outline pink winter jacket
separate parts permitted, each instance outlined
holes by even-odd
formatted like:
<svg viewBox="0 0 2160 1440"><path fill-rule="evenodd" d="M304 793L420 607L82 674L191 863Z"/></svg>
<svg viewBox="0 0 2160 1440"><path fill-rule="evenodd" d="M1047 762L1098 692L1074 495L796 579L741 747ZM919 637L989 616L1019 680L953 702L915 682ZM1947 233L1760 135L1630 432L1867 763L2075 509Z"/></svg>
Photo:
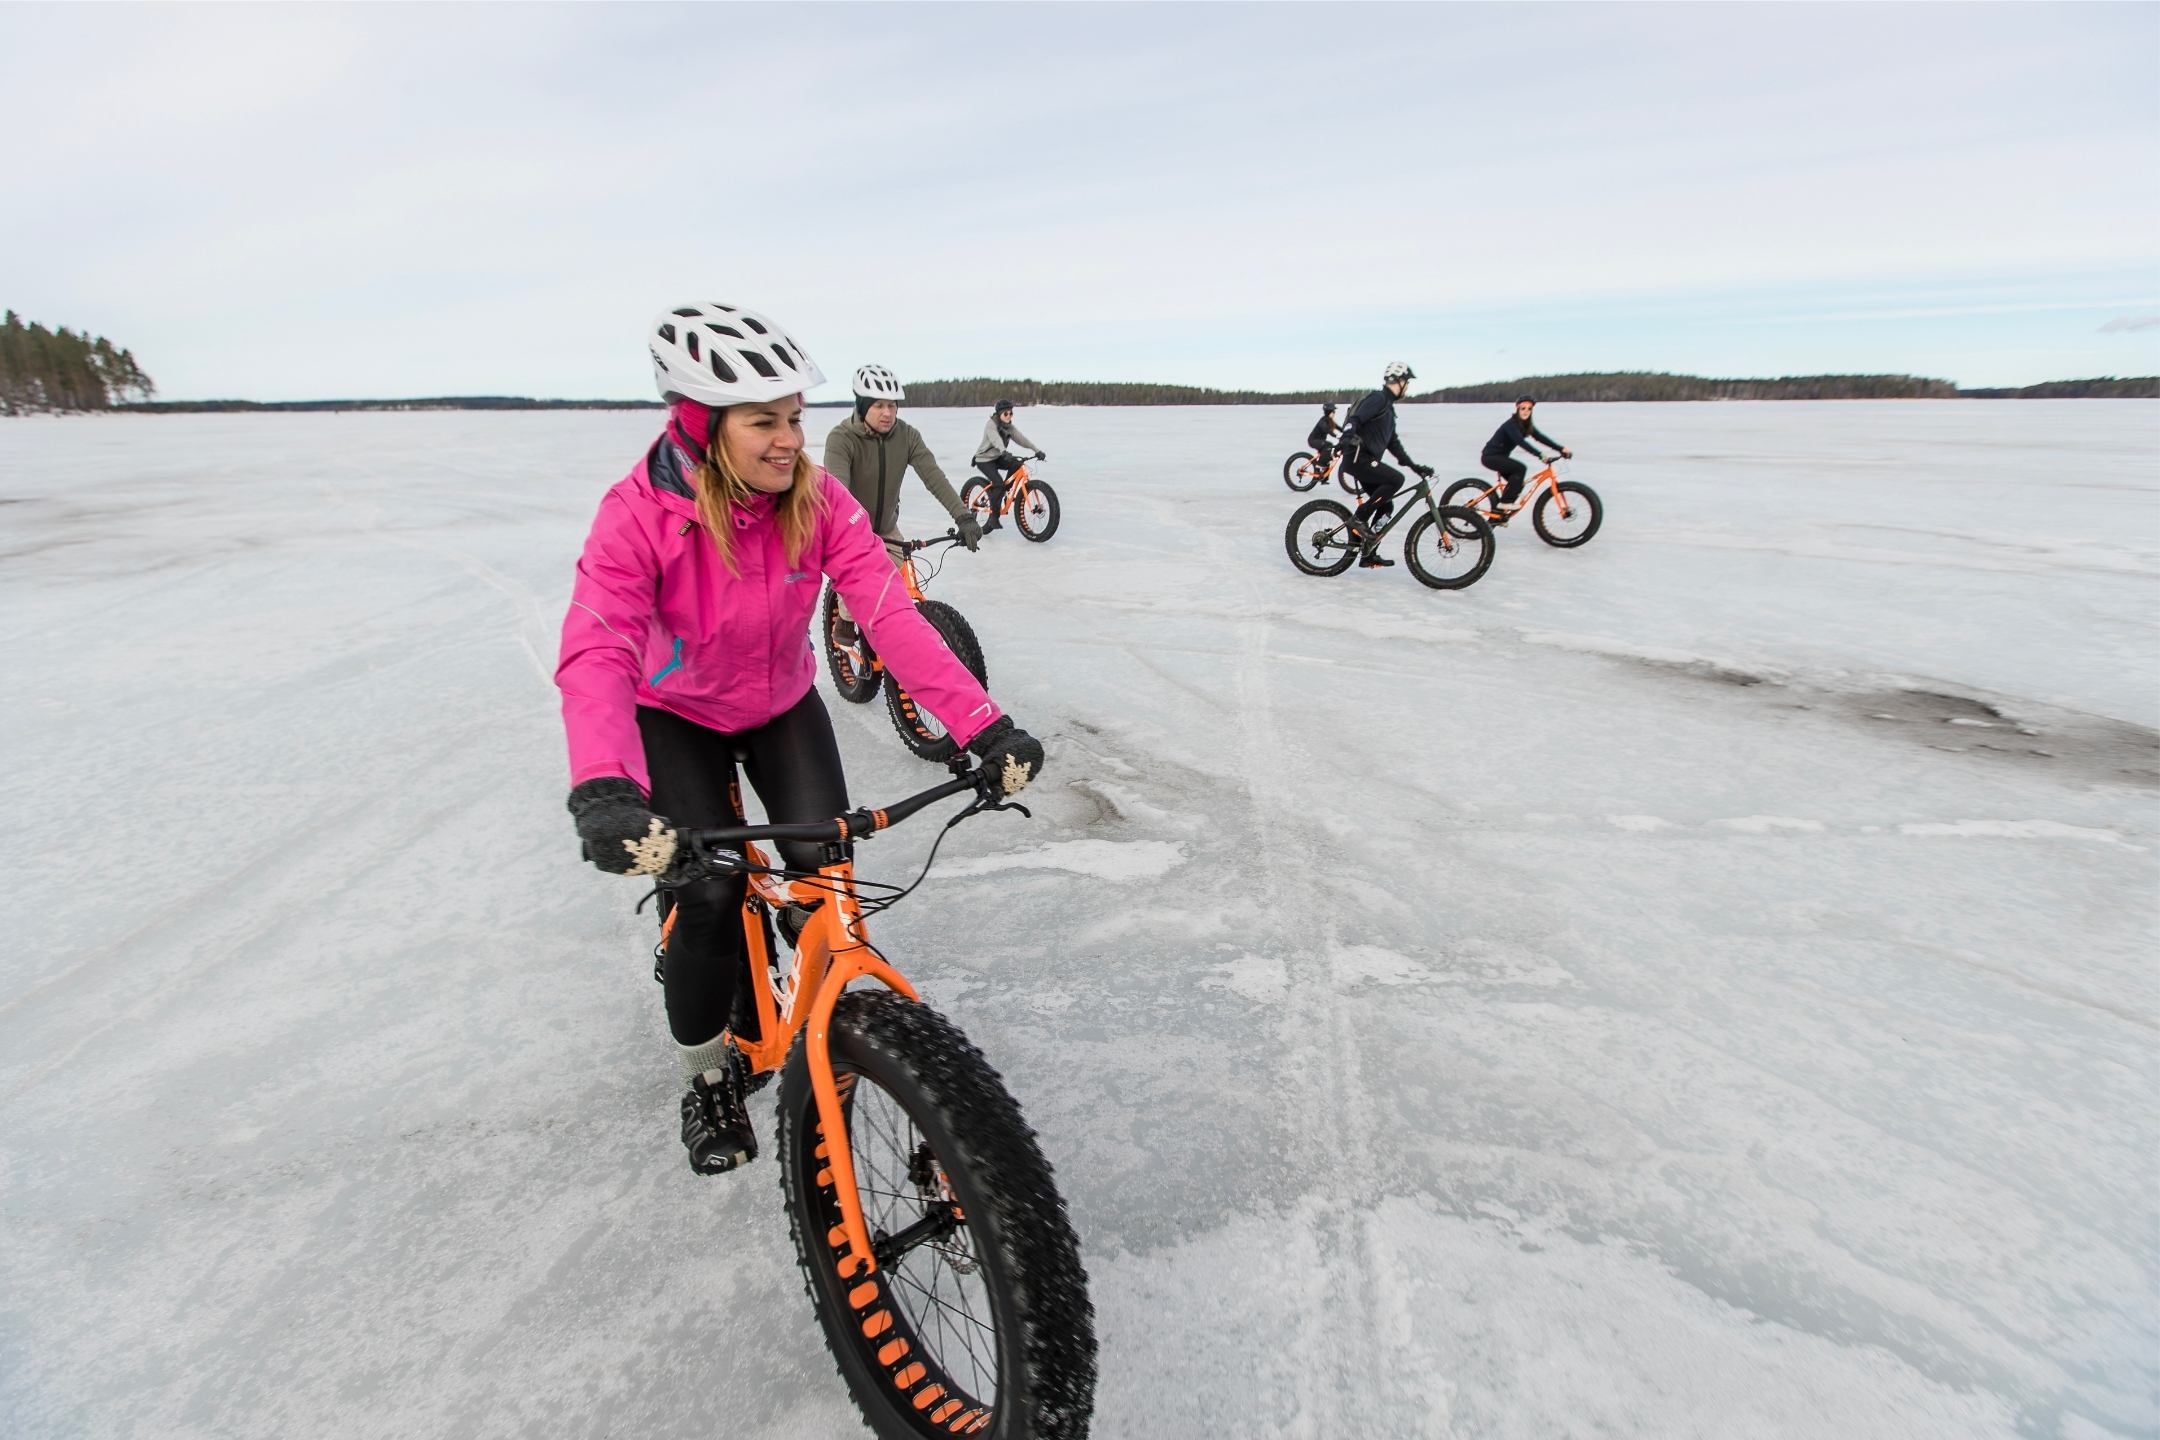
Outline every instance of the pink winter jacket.
<svg viewBox="0 0 2160 1440"><path fill-rule="evenodd" d="M651 793L635 707L656 707L725 734L756 728L789 709L810 690L816 669L809 628L824 576L830 577L895 678L964 745L996 719L1001 712L915 606L862 505L832 475L818 471L827 505L798 564L788 565L770 498L762 496L734 514L737 575L731 574L701 530L693 501L652 485L647 458L605 494L579 560L555 678L561 694L573 785L598 776L623 775Z"/></svg>

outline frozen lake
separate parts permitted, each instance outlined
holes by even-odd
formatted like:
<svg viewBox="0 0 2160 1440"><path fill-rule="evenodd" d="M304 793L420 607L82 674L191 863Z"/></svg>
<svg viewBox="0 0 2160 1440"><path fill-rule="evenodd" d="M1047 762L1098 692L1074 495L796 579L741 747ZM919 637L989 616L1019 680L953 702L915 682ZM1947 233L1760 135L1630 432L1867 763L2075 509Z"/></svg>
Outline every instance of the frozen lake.
<svg viewBox="0 0 2160 1440"><path fill-rule="evenodd" d="M1050 747L1033 822L994 816L954 832L924 889L878 924L880 939L1005 1072L1057 1169L1090 1265L1102 1350L1097 1436L2087 1436L2160 1434L2160 402L1962 402L1541 407L1609 508L1599 537L1564 553L1511 526L1483 583L1441 595L1397 570L1314 580L1287 563L1280 464L1310 423L1307 409L1028 410L1066 514L1046 547L1003 534L932 583L981 634L993 693ZM674 1134L679 1090L633 884L578 863L550 670L576 549L598 499L657 430L657 412L0 420L0 936L0 1435L832 1437L855 1427L798 1282L770 1162L715 1181L689 1173ZM888 800L935 781L876 710L832 703L857 800ZM1465 474L1505 407L1406 407L1405 443L1443 475ZM911 879L936 828L920 821L865 850L869 877ZM957 477L983 417L925 410L911 415ZM942 530L928 493L911 488L902 521Z"/></svg>

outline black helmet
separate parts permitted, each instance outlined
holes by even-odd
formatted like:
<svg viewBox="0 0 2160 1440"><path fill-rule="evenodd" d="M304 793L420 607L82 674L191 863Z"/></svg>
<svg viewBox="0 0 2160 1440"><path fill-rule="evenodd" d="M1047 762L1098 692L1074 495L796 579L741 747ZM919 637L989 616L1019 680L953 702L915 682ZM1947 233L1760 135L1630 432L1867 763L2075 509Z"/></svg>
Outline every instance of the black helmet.
<svg viewBox="0 0 2160 1440"><path fill-rule="evenodd" d="M1014 402L1008 399L999 399L994 404L993 409L994 413L1001 413L1015 409Z"/></svg>
<svg viewBox="0 0 2160 1440"><path fill-rule="evenodd" d="M1534 396L1519 396L1515 403L1519 405L1524 404L1529 404L1534 406L1537 402Z"/></svg>
<svg viewBox="0 0 2160 1440"><path fill-rule="evenodd" d="M1325 402L1323 405L1323 414L1333 414L1338 408L1337 404L1333 402Z"/></svg>

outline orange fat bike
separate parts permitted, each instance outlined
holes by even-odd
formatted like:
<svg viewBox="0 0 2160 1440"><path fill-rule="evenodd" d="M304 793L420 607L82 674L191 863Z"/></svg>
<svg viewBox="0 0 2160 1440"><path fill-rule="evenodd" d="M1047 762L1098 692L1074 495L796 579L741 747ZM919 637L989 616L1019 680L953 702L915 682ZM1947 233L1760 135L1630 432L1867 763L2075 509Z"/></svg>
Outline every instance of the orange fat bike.
<svg viewBox="0 0 2160 1440"><path fill-rule="evenodd" d="M952 780L881 809L857 809L823 822L678 830L679 857L660 888L739 876L747 882L742 913L750 977L728 1034L758 1088L778 1072L776 1149L785 1206L806 1289L844 1381L874 1433L888 1440L977 1435L992 1440L1077 1440L1088 1431L1097 1368L1093 1313L1077 1240L1048 1162L999 1074L956 1026L932 1009L869 937L864 921L912 891L856 879L847 849L948 796L973 796L945 828L988 810L1020 810L982 770L956 760ZM824 844L820 868L796 871L772 864L758 841ZM669 906L661 957L675 916Z"/></svg>
<svg viewBox="0 0 2160 1440"><path fill-rule="evenodd" d="M963 487L961 497L980 524L987 526L993 516L1011 515L1016 527L1025 538L1037 542L1047 541L1057 530L1061 513L1057 495L1047 484L1034 476L1028 464L1024 464L1007 478L1002 496L994 495L990 482L978 476ZM1043 457L1038 453L1030 459L1038 463Z"/></svg>
<svg viewBox="0 0 2160 1440"><path fill-rule="evenodd" d="M1499 499L1505 483L1499 479L1465 478L1450 485L1442 497L1443 504L1474 510L1486 518L1502 522L1529 507L1535 531L1547 544L1564 549L1583 545L1595 535L1602 524L1602 503L1594 489L1573 480L1561 481L1556 473L1561 457L1547 458L1544 468L1527 479L1523 492L1513 504Z"/></svg>
<svg viewBox="0 0 2160 1440"><path fill-rule="evenodd" d="M1342 463L1340 450L1333 451L1326 465L1320 465L1312 451L1301 450L1293 453L1284 461L1283 480L1293 491L1305 492L1333 478L1348 494L1361 495L1362 490L1356 479Z"/></svg>
<svg viewBox="0 0 2160 1440"><path fill-rule="evenodd" d="M840 697L852 703L869 703L883 687L893 723L907 747L921 758L943 762L958 752L948 730L890 677L859 626L841 615L838 591L828 586L821 607L821 631L827 668ZM967 620L949 604L924 598L923 585L943 567L918 568L917 553L959 542L956 530L934 539L904 542L899 569L912 601L978 683L987 685L986 664L977 638Z"/></svg>

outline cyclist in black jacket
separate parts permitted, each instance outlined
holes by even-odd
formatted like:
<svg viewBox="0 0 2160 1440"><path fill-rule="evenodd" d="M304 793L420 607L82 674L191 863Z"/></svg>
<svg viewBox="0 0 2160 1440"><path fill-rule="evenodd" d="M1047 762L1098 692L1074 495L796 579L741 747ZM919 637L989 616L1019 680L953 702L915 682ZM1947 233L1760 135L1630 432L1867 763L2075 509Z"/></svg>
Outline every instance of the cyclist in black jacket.
<svg viewBox="0 0 2160 1440"><path fill-rule="evenodd" d="M1414 462L1403 447L1396 431L1394 407L1415 375L1409 365L1395 361L1384 368L1383 387L1358 401L1342 430L1341 445L1344 469L1358 480L1364 495L1353 518L1353 531L1362 545L1360 567L1380 568L1394 565L1371 548L1371 532L1392 513L1392 498L1404 483L1404 476L1380 458L1388 452L1422 478L1432 478L1434 468Z"/></svg>
<svg viewBox="0 0 2160 1440"><path fill-rule="evenodd" d="M1532 397L1521 397L1516 403L1514 414L1496 430L1483 449L1480 464L1500 476L1505 482L1499 505L1513 506L1519 498L1527 473L1526 465L1510 456L1517 447L1527 449L1543 463L1549 459L1530 442L1533 438L1556 451L1564 458L1572 458L1572 452L1536 428L1532 416L1536 400ZM1495 506L1488 518L1496 525L1506 523L1508 515Z"/></svg>
<svg viewBox="0 0 2160 1440"><path fill-rule="evenodd" d="M1314 456L1313 468L1316 473L1324 473L1331 463L1335 438L1343 428L1335 418L1336 403L1324 403L1322 415L1309 432L1307 443Z"/></svg>

